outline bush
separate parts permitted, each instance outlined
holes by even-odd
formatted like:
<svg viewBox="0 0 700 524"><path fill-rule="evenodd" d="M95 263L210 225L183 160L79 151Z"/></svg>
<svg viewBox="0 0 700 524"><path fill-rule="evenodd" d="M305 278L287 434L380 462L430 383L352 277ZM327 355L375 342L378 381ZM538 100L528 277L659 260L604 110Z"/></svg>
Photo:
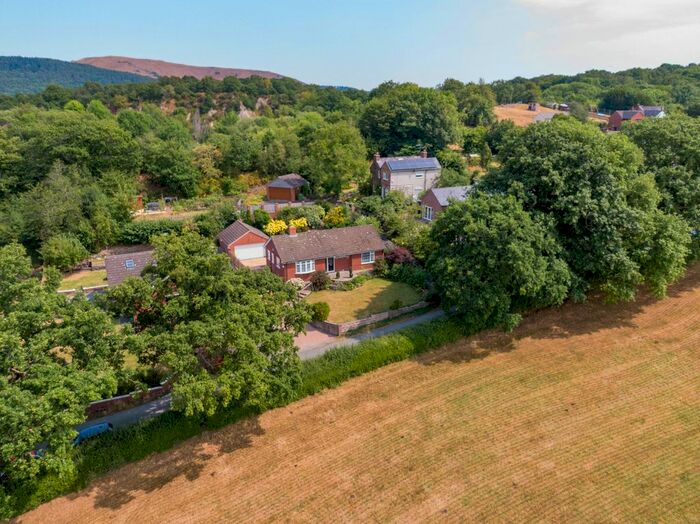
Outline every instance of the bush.
<svg viewBox="0 0 700 524"><path fill-rule="evenodd" d="M281 209L276 218L289 222L294 219L304 218L307 220L308 226L313 229L318 229L323 227L323 218L326 212L324 208L318 205L309 205L311 206L289 207Z"/></svg>
<svg viewBox="0 0 700 524"><path fill-rule="evenodd" d="M386 276L389 270L389 266L386 258L380 258L375 261L374 268L374 274L382 277Z"/></svg>
<svg viewBox="0 0 700 524"><path fill-rule="evenodd" d="M410 250L404 247L398 246L388 253L387 252L386 258L387 262L391 265L400 264L411 264L415 263L415 259L413 255Z"/></svg>
<svg viewBox="0 0 700 524"><path fill-rule="evenodd" d="M319 291L324 290L329 288L331 283L331 279L328 274L324 271L317 271L312 274L310 278L311 286L314 291Z"/></svg>
<svg viewBox="0 0 700 524"><path fill-rule="evenodd" d="M64 271L72 268L89 256L87 249L81 243L78 238L70 234L58 234L48 239L41 247L41 254L45 264L53 266Z"/></svg>
<svg viewBox="0 0 700 524"><path fill-rule="evenodd" d="M267 234L271 236L283 233L287 230L287 225L284 221L280 220L271 220L263 227L263 231Z"/></svg>
<svg viewBox="0 0 700 524"><path fill-rule="evenodd" d="M271 219L270 215L265 211L261 209L256 209L253 213L253 225L260 230L264 230L268 223L270 223Z"/></svg>
<svg viewBox="0 0 700 524"><path fill-rule="evenodd" d="M175 232L181 232L183 223L178 221L164 219L162 220L131 222L123 226L119 239L122 244L148 244L153 236Z"/></svg>
<svg viewBox="0 0 700 524"><path fill-rule="evenodd" d="M392 310L396 310L401 308L402 306L403 305L401 300L397 298L391 304L389 309Z"/></svg>
<svg viewBox="0 0 700 524"><path fill-rule="evenodd" d="M311 304L312 314L312 320L317 321L326 321L330 313L330 306L325 302L319 302Z"/></svg>
<svg viewBox="0 0 700 524"><path fill-rule="evenodd" d="M427 274L426 270L419 266L410 264L396 264L390 268L386 275L391 281L402 282L419 289L425 289L427 286Z"/></svg>
<svg viewBox="0 0 700 524"><path fill-rule="evenodd" d="M355 277L348 281L342 282L337 284L335 288L336 290L345 291L349 291L355 289L371 278L371 275L366 274L362 274Z"/></svg>

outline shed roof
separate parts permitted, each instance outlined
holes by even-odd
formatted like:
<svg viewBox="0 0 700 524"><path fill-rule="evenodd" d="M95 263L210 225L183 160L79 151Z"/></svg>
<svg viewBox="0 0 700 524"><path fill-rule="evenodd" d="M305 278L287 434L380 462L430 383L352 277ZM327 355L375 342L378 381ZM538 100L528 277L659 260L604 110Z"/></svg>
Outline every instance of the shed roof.
<svg viewBox="0 0 700 524"><path fill-rule="evenodd" d="M342 257L369 251L376 251L385 249L385 243L381 238L373 225L360 225L350 227L320 230L313 230L297 234L296 236L284 235L273 236L270 241L282 263L294 262L302 260L326 258L331 257Z"/></svg>
<svg viewBox="0 0 700 524"><path fill-rule="evenodd" d="M139 277L146 266L152 263L154 259L154 250L151 248L144 251L107 256L105 259L105 266L107 277L108 285L111 286L117 285L129 277Z"/></svg>
<svg viewBox="0 0 700 524"><path fill-rule="evenodd" d="M308 181L299 175L294 173L290 173L292 174L283 175L275 179L268 184L268 187L277 188L297 188L303 186L308 185Z"/></svg>
<svg viewBox="0 0 700 524"><path fill-rule="evenodd" d="M269 238L265 233L254 227L245 223L240 220L236 220L217 235L217 240L220 247L227 248L236 241L249 232L261 237L264 242Z"/></svg>

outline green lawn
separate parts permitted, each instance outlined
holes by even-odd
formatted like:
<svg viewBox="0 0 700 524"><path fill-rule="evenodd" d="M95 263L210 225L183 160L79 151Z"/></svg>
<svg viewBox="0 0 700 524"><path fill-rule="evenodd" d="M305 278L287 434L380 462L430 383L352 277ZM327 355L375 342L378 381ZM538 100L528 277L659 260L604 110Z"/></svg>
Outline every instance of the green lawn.
<svg viewBox="0 0 700 524"><path fill-rule="evenodd" d="M76 289L84 287L89 287L107 284L106 275L106 270L95 270L93 271L85 270L72 273L64 277L59 287L60 290L72 289Z"/></svg>
<svg viewBox="0 0 700 524"><path fill-rule="evenodd" d="M341 291L329 290L312 293L306 300L311 303L320 302L327 302L330 307L330 314L328 320L332 322L345 322L363 318L371 315L389 310L391 306L398 298L403 306L415 304L421 300L422 296L421 292L404 283L394 282L381 278L374 278L367 281L359 287L350 291Z"/></svg>

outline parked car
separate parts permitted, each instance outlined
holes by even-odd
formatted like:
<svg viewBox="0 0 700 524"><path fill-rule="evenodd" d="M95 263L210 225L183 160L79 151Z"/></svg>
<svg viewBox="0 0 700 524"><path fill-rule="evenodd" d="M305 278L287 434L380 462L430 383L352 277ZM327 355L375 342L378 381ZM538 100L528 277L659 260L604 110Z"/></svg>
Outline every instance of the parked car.
<svg viewBox="0 0 700 524"><path fill-rule="evenodd" d="M78 445L86 440L111 431L113 430L113 425L110 423L101 423L91 426L87 427L80 430L77 436L73 442L74 445Z"/></svg>

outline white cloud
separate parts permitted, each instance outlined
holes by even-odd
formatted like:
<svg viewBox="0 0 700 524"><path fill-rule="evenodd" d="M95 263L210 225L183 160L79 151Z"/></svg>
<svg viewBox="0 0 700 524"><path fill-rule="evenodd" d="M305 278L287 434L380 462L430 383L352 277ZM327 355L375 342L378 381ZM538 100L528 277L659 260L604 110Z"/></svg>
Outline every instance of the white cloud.
<svg viewBox="0 0 700 524"><path fill-rule="evenodd" d="M665 62L676 63L700 62L700 1L696 0L515 0L528 11L535 27L526 34L525 45L532 61L541 60L550 66L571 70L595 68L622 69L637 66L655 66Z"/></svg>

